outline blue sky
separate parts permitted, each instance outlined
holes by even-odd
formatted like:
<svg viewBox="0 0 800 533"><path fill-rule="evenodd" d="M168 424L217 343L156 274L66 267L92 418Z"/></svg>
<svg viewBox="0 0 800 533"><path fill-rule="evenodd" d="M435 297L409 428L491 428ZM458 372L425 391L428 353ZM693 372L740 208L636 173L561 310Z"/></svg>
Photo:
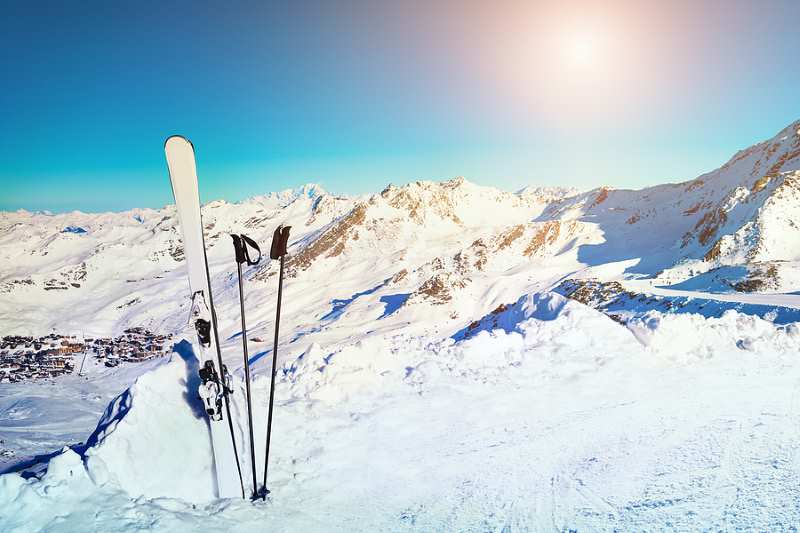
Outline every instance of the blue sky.
<svg viewBox="0 0 800 533"><path fill-rule="evenodd" d="M800 33L793 27L800 18L799 2L396 2L152 3L6 3L0 27L0 62L4 78L0 94L0 209L105 210L162 206L172 201L162 148L165 137L176 132L191 138L197 150L202 199L237 199L316 181L337 194L377 191L387 184L462 175L475 182L512 190L528 185L550 185L638 187L688 179L718 166L739 149L769 137L800 116Z"/></svg>

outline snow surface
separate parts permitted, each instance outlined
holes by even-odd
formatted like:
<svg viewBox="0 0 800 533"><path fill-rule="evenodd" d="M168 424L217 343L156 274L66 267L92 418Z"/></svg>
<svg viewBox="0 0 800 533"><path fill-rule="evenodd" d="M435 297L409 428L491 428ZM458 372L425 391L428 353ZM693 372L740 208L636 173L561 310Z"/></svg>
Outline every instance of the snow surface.
<svg viewBox="0 0 800 533"><path fill-rule="evenodd" d="M786 530L800 521L798 413L800 331L796 326L780 327L761 319L731 312L717 320L691 315L654 315L627 328L594 311L554 295L538 299L530 313L551 318L523 320L515 332L484 332L467 341L430 343L421 338L373 337L341 351L327 363L317 346L304 353L304 368L325 367L321 370L283 373L277 388L276 434L270 499L267 503L212 499L203 489L210 477L207 431L185 391L185 362L176 356L145 375L114 404L85 460L68 448L53 459L42 479L0 476L0 521L8 531L141 530L264 530L290 531L309 530L592 530ZM255 397L265 398L265 378L255 382ZM255 420L264 421L262 401Z"/></svg>

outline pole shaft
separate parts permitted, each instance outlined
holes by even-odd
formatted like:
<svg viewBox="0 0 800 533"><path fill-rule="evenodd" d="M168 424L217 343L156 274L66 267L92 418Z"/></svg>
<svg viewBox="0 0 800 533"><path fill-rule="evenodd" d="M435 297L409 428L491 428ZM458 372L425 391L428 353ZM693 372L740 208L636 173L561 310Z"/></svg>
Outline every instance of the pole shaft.
<svg viewBox="0 0 800 533"><path fill-rule="evenodd" d="M247 342L247 332L245 316L242 267L237 260L238 279L240 303L240 311L242 331L242 338L244 362L246 397L248 420L249 439L251 460L252 478L253 487L252 498L256 497L257 493L257 478L255 460L255 452L253 430L253 424L251 394L249 358Z"/></svg>
<svg viewBox="0 0 800 533"><path fill-rule="evenodd" d="M267 487L267 477L271 436L271 430L273 411L275 383L278 344L282 295L282 289L284 269L284 255L280 256L280 265L279 282L277 299L276 320L275 325L271 382L268 412L264 475L264 498L266 501Z"/></svg>

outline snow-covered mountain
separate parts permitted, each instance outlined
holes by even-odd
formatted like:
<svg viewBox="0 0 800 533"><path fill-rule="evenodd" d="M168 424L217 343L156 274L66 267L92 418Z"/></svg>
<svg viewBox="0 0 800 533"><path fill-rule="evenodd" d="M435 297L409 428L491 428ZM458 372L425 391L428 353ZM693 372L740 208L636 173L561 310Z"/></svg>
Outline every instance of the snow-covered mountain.
<svg viewBox="0 0 800 533"><path fill-rule="evenodd" d="M770 139L740 152L718 169L691 180L637 190L530 188L511 193L458 178L442 182L416 182L357 197L333 196L316 184L237 202L214 201L202 207L210 269L226 365L241 375L238 289L230 233L246 233L266 249L278 224L292 225L279 343L274 498L265 505L214 502L204 418L195 415L180 343L171 359L99 372L91 381L69 375L57 383L0 384L0 445L18 451L17 460L52 450L52 431L30 422L38 417L73 448L55 455L45 476L34 466L35 477L0 476L0 524L47 529L134 529L156 525L169 530L211 528L257 530L268 522L283 530L698 529L739 529L782 529L800 519L793 499L800 476L795 457L794 390L798 380L800 255L800 124L798 120ZM5 334L61 333L111 336L133 326L182 335L188 315L188 288L175 206L118 213L0 213L0 330ZM277 263L265 261L244 271L258 440L262 440L277 286ZM239 439L244 437L242 393L236 389L233 412ZM72 432L54 422L72 416L78 424ZM92 412L100 420L93 434L84 425ZM75 508L102 508L92 516L68 512ZM42 406L50 397L59 399L53 415Z"/></svg>
<svg viewBox="0 0 800 533"><path fill-rule="evenodd" d="M415 182L400 187L391 185L379 193L356 197L333 196L317 185L255 197L237 204L217 200L206 205L203 214L212 272L224 306L232 304L233 249L226 234L243 232L267 246L272 231L279 223L293 226L288 274L302 296L293 298L303 324L327 315L333 300L353 299L376 308L371 318L379 318L388 306L400 318L411 307L454 331L498 305L512 303L522 294L570 276L612 281L651 279L656 286L688 286L708 292L787 292L798 288L797 262L800 254L800 120L779 132L775 137L739 152L720 168L689 181L634 190L600 188L581 193L561 188L529 188L513 193L476 185L462 178L441 182ZM0 213L0 290L7 304L0 308L0 322L5 333L78 332L109 334L135 323L159 331L179 328L184 291L181 244L173 205L159 210L140 209L119 213L88 214L77 212L53 215L24 212ZM253 297L273 291L275 266L266 262L251 275Z"/></svg>

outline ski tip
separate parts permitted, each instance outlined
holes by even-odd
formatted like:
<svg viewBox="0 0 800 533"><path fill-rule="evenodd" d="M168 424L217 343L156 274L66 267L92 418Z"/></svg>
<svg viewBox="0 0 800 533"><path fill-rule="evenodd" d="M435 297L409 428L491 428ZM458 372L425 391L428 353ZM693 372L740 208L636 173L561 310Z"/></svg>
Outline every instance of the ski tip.
<svg viewBox="0 0 800 533"><path fill-rule="evenodd" d="M194 149L193 145L189 139L181 135L170 135L165 141L164 145L166 151L171 146L189 146L193 151Z"/></svg>

